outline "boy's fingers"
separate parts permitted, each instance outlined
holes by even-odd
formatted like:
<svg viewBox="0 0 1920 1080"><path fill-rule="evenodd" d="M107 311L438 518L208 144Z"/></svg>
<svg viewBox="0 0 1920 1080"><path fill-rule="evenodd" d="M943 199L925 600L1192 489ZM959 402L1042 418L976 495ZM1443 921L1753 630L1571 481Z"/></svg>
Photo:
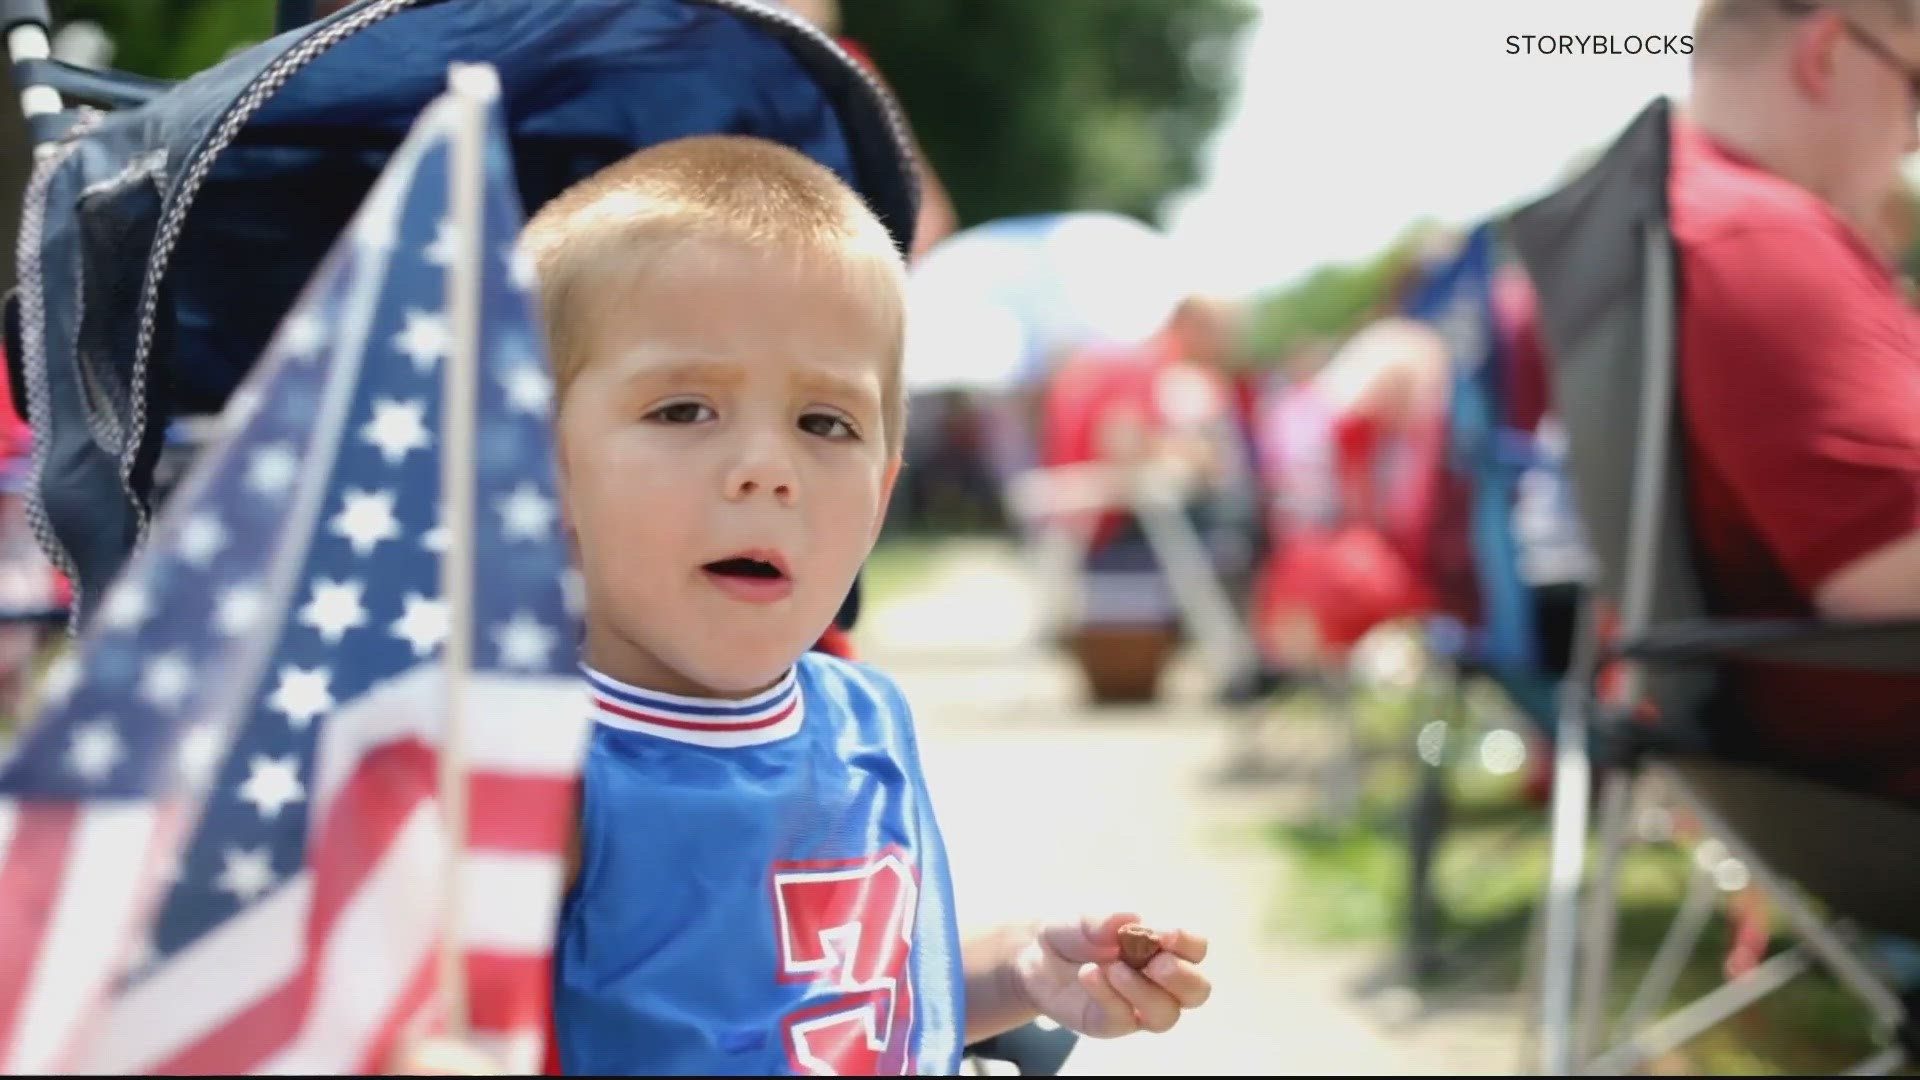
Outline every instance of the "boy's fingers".
<svg viewBox="0 0 1920 1080"><path fill-rule="evenodd" d="M1171 1029L1180 1017L1181 1006L1172 994L1141 973L1122 963L1111 963L1105 968L1109 981L1132 1007L1141 1028L1156 1033L1163 1033Z"/></svg>
<svg viewBox="0 0 1920 1080"><path fill-rule="evenodd" d="M1193 964L1170 953L1163 952L1152 959L1144 970L1145 975L1172 995L1183 1009L1195 1009L1205 1004L1211 996L1211 982L1202 970Z"/></svg>
<svg viewBox="0 0 1920 1080"><path fill-rule="evenodd" d="M1161 949L1193 963L1203 962L1207 955L1209 944L1205 936L1183 929L1174 929L1158 932L1158 939Z"/></svg>
<svg viewBox="0 0 1920 1080"><path fill-rule="evenodd" d="M1118 947L1120 928L1131 923L1139 922L1138 914L1121 912L1103 916L1090 914L1082 917L1081 924L1088 941L1098 948Z"/></svg>
<svg viewBox="0 0 1920 1080"><path fill-rule="evenodd" d="M1096 1015L1086 1016L1082 1033L1098 1038L1112 1038L1131 1034L1139 1028L1134 1007L1110 982L1102 966L1093 962L1082 966L1078 974L1078 981L1087 994Z"/></svg>

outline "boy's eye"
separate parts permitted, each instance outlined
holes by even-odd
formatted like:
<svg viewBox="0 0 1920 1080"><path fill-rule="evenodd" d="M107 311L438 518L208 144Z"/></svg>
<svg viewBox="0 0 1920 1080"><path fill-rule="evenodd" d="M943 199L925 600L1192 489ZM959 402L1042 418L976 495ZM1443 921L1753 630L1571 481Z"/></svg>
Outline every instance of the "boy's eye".
<svg viewBox="0 0 1920 1080"><path fill-rule="evenodd" d="M671 424L689 424L698 423L712 418L713 410L706 405L696 402L677 402L660 407L650 414L648 418Z"/></svg>
<svg viewBox="0 0 1920 1080"><path fill-rule="evenodd" d="M828 413L811 413L803 416L800 421L800 427L810 434L829 439L858 439L858 433L847 420L837 415Z"/></svg>

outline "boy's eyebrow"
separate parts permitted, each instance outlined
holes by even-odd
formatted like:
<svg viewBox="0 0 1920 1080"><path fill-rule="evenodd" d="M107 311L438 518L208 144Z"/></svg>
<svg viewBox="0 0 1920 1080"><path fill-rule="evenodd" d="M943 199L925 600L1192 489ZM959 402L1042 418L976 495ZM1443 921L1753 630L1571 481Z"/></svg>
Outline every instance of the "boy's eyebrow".
<svg viewBox="0 0 1920 1080"><path fill-rule="evenodd" d="M862 404L869 405L878 404L878 391L866 381L824 371L802 369L794 373L793 382L804 391L829 398L844 399L850 398Z"/></svg>
<svg viewBox="0 0 1920 1080"><path fill-rule="evenodd" d="M646 364L631 370L622 381L628 383L638 382L680 384L692 383L702 385L729 387L737 386L745 381L746 373L740 365L707 360L679 360L653 364Z"/></svg>

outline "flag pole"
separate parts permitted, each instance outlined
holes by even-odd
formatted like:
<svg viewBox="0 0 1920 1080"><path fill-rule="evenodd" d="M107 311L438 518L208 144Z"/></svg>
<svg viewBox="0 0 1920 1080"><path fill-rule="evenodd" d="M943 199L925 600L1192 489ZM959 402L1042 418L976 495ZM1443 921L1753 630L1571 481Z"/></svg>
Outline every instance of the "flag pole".
<svg viewBox="0 0 1920 1080"><path fill-rule="evenodd" d="M442 590L449 623L443 649L445 717L439 761L439 794L448 836L443 885L443 917L438 956L440 996L447 1036L460 1041L469 1033L469 1009L463 945L462 871L468 839L468 791L464 707L473 649L476 426L479 362L480 290L484 256L484 144L486 112L499 93L496 74L484 65L453 64L448 86L457 105L449 162L449 208L452 257L447 268L447 296L451 341L444 369L442 468L443 525L448 539L442 558Z"/></svg>

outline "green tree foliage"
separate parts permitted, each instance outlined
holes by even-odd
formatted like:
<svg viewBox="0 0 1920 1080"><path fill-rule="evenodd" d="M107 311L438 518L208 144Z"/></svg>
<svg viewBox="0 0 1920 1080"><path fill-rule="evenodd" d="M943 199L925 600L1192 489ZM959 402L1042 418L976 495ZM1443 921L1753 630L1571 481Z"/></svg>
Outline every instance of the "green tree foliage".
<svg viewBox="0 0 1920 1080"><path fill-rule="evenodd" d="M115 43L113 67L145 75L175 79L183 78L220 61L234 49L266 39L273 34L277 6L274 0L55 0L51 5L57 24L88 19L102 26Z"/></svg>
<svg viewBox="0 0 1920 1080"><path fill-rule="evenodd" d="M1274 362L1295 348L1312 341L1338 340L1356 331L1372 319L1384 314L1394 297L1392 293L1438 228L1424 221L1407 229L1386 249L1359 263L1323 266L1296 283L1258 298L1251 321L1249 346L1255 355Z"/></svg>
<svg viewBox="0 0 1920 1080"><path fill-rule="evenodd" d="M1233 42L1253 17L1246 0L841 0L844 31L870 52L899 96L934 167L948 189L964 224L1016 214L1074 209L1108 209L1152 220L1164 198L1198 177L1200 149L1227 106L1233 84Z"/></svg>

